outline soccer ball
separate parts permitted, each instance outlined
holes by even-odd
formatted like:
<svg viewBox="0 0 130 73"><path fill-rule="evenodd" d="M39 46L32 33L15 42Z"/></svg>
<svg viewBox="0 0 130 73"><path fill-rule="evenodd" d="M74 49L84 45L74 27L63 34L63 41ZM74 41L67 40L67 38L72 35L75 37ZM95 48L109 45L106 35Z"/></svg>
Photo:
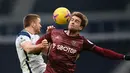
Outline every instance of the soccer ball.
<svg viewBox="0 0 130 73"><path fill-rule="evenodd" d="M56 9L53 13L53 20L58 24L67 24L67 23L70 19L71 12L70 14L70 12L67 8L63 7L60 7Z"/></svg>

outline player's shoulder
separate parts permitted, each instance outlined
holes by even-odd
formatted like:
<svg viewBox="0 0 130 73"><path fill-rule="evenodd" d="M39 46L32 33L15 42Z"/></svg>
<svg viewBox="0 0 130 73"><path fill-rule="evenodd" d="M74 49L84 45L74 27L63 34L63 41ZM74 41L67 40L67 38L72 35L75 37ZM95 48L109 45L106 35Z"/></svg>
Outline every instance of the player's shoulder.
<svg viewBox="0 0 130 73"><path fill-rule="evenodd" d="M82 38L83 41L87 41L88 39L86 37L82 36L79 37Z"/></svg>
<svg viewBox="0 0 130 73"><path fill-rule="evenodd" d="M17 36L16 40L21 40L26 39L24 40L29 39L30 39L28 36L24 35L21 35Z"/></svg>
<svg viewBox="0 0 130 73"><path fill-rule="evenodd" d="M83 36L81 36L84 42L88 43L93 44L91 41Z"/></svg>
<svg viewBox="0 0 130 73"><path fill-rule="evenodd" d="M53 31L53 33L55 32L59 33L57 32L61 33L64 29L53 29L52 33Z"/></svg>
<svg viewBox="0 0 130 73"><path fill-rule="evenodd" d="M18 35L29 36L27 37L31 38L31 34L28 32L24 30L23 30L19 33L18 34Z"/></svg>
<svg viewBox="0 0 130 73"><path fill-rule="evenodd" d="M87 39L83 36L79 35L79 38L83 39L81 40L85 40Z"/></svg>
<svg viewBox="0 0 130 73"><path fill-rule="evenodd" d="M22 31L19 32L16 39L20 39L18 40L23 39L30 39L31 37L31 35L27 32L22 30Z"/></svg>

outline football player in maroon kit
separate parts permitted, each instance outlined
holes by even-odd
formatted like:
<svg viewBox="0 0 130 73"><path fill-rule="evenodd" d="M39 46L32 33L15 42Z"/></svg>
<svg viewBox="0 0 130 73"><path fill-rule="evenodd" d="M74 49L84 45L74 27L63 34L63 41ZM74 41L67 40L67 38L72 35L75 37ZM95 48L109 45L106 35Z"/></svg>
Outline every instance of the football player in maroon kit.
<svg viewBox="0 0 130 73"><path fill-rule="evenodd" d="M44 51L48 52L48 57L48 61L45 73L74 73L76 68L76 63L75 63L79 55L82 51L91 51L105 57L107 57L111 59L122 60L130 60L130 56L128 56L114 52L114 51L100 47L91 42L87 39L86 39L82 36L79 34L82 29L88 24L88 20L86 16L80 12L73 12L71 16L71 18L68 25L68 29L53 29L52 31L45 34L38 40L36 44L38 44L42 42L42 40L47 39L51 44L49 49L48 50L48 51L46 49L42 51L46 52Z"/></svg>

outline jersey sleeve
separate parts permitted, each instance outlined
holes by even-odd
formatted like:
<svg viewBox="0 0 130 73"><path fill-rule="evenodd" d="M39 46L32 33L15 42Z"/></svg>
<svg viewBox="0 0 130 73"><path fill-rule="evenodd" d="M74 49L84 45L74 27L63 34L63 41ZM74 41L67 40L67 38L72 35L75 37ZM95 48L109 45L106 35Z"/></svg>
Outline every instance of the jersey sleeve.
<svg viewBox="0 0 130 73"><path fill-rule="evenodd" d="M101 56L106 57L110 59L120 60L124 60L125 56L124 58L125 55L115 52L109 49L103 48L98 46L94 46L93 49L94 50L90 50L93 52Z"/></svg>
<svg viewBox="0 0 130 73"><path fill-rule="evenodd" d="M83 42L84 40L83 45L83 50L91 50L94 46L94 44L90 41L87 39L83 38Z"/></svg>
<svg viewBox="0 0 130 73"><path fill-rule="evenodd" d="M47 39L48 42L52 42L51 35L52 32L49 32L45 34L37 40L36 44L40 44L42 41L42 40Z"/></svg>
<svg viewBox="0 0 130 73"><path fill-rule="evenodd" d="M20 45L25 42L28 41L32 42L31 41L31 40L28 36L20 35L19 37L19 41Z"/></svg>

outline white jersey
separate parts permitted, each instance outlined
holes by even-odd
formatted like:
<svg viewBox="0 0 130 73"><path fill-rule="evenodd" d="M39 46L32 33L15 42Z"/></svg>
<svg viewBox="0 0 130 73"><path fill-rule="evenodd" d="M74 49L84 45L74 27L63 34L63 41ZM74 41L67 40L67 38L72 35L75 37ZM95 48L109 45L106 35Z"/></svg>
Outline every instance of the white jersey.
<svg viewBox="0 0 130 73"><path fill-rule="evenodd" d="M24 51L24 50L20 45L26 41L29 41L33 43L31 44L35 44L36 42L40 37L37 35L33 35L28 32L24 31L30 36L25 35L27 34L21 35L21 34L17 37L15 42L16 46L16 48L18 56L20 63L21 68L23 73L42 73L44 72L46 68L46 64L45 64L41 54L38 55L34 54L28 54L26 55ZM27 56L28 58L30 60L27 60ZM28 62L28 66L27 64ZM30 71L31 69L31 72Z"/></svg>

